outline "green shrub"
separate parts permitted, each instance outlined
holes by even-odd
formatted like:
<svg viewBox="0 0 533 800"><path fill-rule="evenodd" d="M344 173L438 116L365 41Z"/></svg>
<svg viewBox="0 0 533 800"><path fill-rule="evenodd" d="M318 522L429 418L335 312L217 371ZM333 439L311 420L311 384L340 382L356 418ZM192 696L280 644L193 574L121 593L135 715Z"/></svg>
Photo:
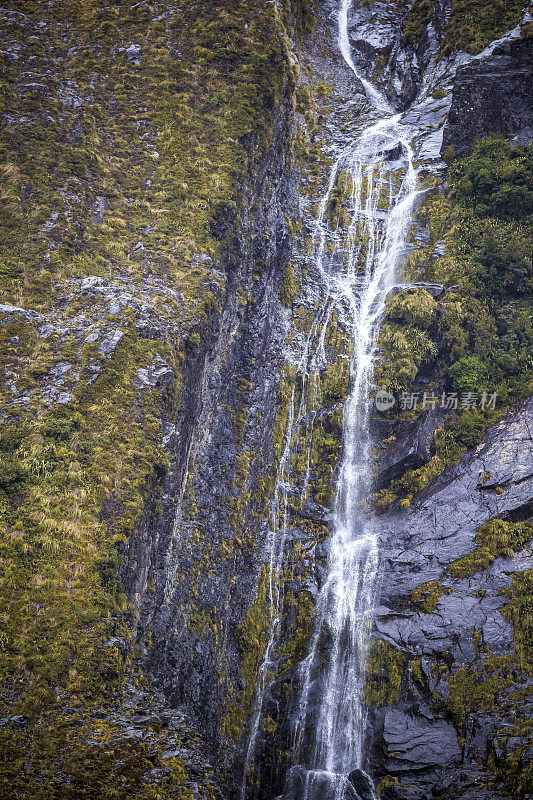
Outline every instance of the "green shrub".
<svg viewBox="0 0 533 800"><path fill-rule="evenodd" d="M488 426L499 416L497 412L470 410L465 410L458 419L450 423L443 429L442 433L446 435L448 447L452 441L461 448L469 448L477 446L481 441ZM437 443L439 441L438 436L436 436Z"/></svg>
<svg viewBox="0 0 533 800"><path fill-rule="evenodd" d="M426 329L430 327L436 318L438 305L431 295L426 290L419 288L403 290L387 300L387 314L388 318L395 321L404 322L408 325Z"/></svg>
<svg viewBox="0 0 533 800"><path fill-rule="evenodd" d="M279 296L281 301L284 306L289 307L294 303L298 295L299 289L298 281L294 272L292 265L288 263L279 288Z"/></svg>
<svg viewBox="0 0 533 800"><path fill-rule="evenodd" d="M504 610L504 614L514 627L514 640L521 666L533 675L533 569L515 573L512 577L512 585L502 592L511 600Z"/></svg>
<svg viewBox="0 0 533 800"><path fill-rule="evenodd" d="M493 137L486 139L478 139L474 144L472 156L452 162L449 169L449 181L453 195L464 204L474 209L479 216L493 215L518 219L524 219L533 213L533 145L526 148L512 148L504 137Z"/></svg>
<svg viewBox="0 0 533 800"><path fill-rule="evenodd" d="M510 557L533 537L533 527L527 523L522 522L516 523L495 519L481 525L476 533L476 541L479 545L474 551L455 561L447 566L447 572L456 578L470 577L474 573L487 568L498 556Z"/></svg>
<svg viewBox="0 0 533 800"><path fill-rule="evenodd" d="M17 491L26 478L27 473L20 461L16 456L6 456L2 455L0 458L0 490L8 494Z"/></svg>
<svg viewBox="0 0 533 800"><path fill-rule="evenodd" d="M488 378L486 366L476 355L465 357L454 363L449 369L449 375L454 389L458 392L479 392L485 390Z"/></svg>

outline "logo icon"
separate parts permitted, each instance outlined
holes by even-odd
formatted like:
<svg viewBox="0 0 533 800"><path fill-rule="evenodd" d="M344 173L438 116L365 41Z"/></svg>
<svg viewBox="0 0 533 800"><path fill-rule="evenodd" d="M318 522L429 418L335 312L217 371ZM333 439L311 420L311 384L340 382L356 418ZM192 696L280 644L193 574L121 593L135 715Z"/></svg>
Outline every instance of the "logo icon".
<svg viewBox="0 0 533 800"><path fill-rule="evenodd" d="M379 390L376 394L375 399L375 404L377 409L382 412L387 411L395 405L396 401L393 395L388 392L383 390Z"/></svg>

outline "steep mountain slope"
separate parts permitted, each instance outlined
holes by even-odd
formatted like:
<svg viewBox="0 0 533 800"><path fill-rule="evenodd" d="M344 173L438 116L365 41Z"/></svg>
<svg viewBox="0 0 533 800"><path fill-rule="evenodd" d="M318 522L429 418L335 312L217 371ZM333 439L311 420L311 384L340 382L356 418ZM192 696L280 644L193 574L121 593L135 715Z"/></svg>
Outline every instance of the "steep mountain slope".
<svg viewBox="0 0 533 800"><path fill-rule="evenodd" d="M323 296L309 263L317 210L331 164L331 143L352 132L370 111L363 89L337 53L336 1L74 3L7 2L1 10L1 246L2 432L0 436L2 740L1 795L6 798L152 798L235 797L245 781L248 797L272 798L282 793L293 758L292 715L298 696L299 664L307 654L316 598L324 579L334 488L342 445L342 406L349 389L350 330L337 312L324 327L324 360L314 380L310 408L292 431L290 398L303 393L296 365ZM383 549L380 595L366 681L368 764L384 800L417 800L428 796L494 799L529 796L531 671L531 380L533 368L531 314L532 112L526 85L531 68L531 18L519 2L368 2L355 3L348 16L351 53L358 70L381 89L411 127L421 192L405 258L405 290L391 293L380 335L375 384L398 398L394 411L373 413L377 480L374 498ZM284 544L275 570L267 547L287 429L294 446L284 474L290 487ZM479 391L498 394L495 408L399 409L401 393L430 397ZM346 225L352 186L340 170L324 213L332 234ZM257 740L246 762L256 710Z"/></svg>

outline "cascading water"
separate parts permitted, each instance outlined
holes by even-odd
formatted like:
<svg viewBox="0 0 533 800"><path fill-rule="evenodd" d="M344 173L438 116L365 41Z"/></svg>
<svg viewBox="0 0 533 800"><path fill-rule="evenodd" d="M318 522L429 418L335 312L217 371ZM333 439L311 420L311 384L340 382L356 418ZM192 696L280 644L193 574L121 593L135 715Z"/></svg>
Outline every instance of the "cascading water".
<svg viewBox="0 0 533 800"><path fill-rule="evenodd" d="M283 561L285 540L289 517L289 496L292 489L289 475L291 460L297 441L297 431L303 420L313 409L309 407L310 389L316 384L320 370L326 363L324 338L332 309L329 286L326 281L326 295L325 300L317 315L305 340L300 357L295 366L301 381L298 401L295 383L289 400L287 427L282 453L279 463L270 514L270 526L267 538L269 585L270 624L268 641L259 667L255 699L241 785L241 800L246 796L248 774L253 760L269 675L275 666L273 654L280 623L281 602L279 580ZM327 189L321 200L313 238L313 252L315 264L323 281L327 278L323 265L327 240L325 218L329 200L335 184L340 157L331 171ZM308 465L302 496L304 498L309 469Z"/></svg>
<svg viewBox="0 0 533 800"><path fill-rule="evenodd" d="M294 724L294 746L304 766L290 770L286 794L295 800L347 800L358 796L348 775L362 766L364 725L363 683L379 560L378 542L371 517L364 510L370 490L371 442L369 431L369 400L377 335L388 292L393 288L417 191L409 133L401 123L400 115L391 115L390 106L380 93L359 74L351 55L346 21L351 0L341 0L338 17L338 44L345 61L361 83L375 111L389 114L363 129L346 154L333 167L345 169L352 180L351 219L343 244L345 256L342 273L329 275L330 289L352 333L354 346L350 372L351 390L344 409L343 454L336 492L333 534L330 545L327 576L318 597L315 628L308 656L300 666L301 687L298 712ZM393 172L386 159L390 153L399 162ZM395 189L394 173L404 173Z"/></svg>
<svg viewBox="0 0 533 800"><path fill-rule="evenodd" d="M412 162L412 152L397 116L378 121L363 131L353 152L347 156L343 165L352 178L352 222L347 232L345 246L346 258L343 274L330 276L337 305L342 309L352 332L354 347L351 365L351 391L344 410L343 457L338 480L327 576L318 598L315 629L308 657L301 664L299 711L295 720L294 745L309 769L292 771L288 792L293 798L330 800L356 796L348 780L349 773L361 767L364 726L364 709L361 697L378 566L378 543L371 519L365 514L364 505L370 490L370 470L369 399L376 340L386 296L395 283L396 269L401 258L416 191L416 177ZM400 143L406 163L400 187L394 192L393 177L382 155ZM389 211L380 213L379 205L386 185ZM357 271L362 259L364 269Z"/></svg>
<svg viewBox="0 0 533 800"><path fill-rule="evenodd" d="M338 46L347 65L361 83L374 112L374 119L338 148L316 221L312 253L315 271L323 289L323 301L303 345L300 358L295 365L300 379L299 400L294 387L290 401L287 431L277 477L268 536L271 621L269 637L260 669L241 790L242 800L246 797L247 778L254 755L268 679L275 667L273 657L280 621L279 577L283 561L285 538L289 520L290 466L299 427L309 411L309 389L326 363L324 339L334 309L351 334L353 349L350 365L350 393L344 409L343 456L338 478L327 573L317 601L315 625L308 656L300 665L300 695L294 725L293 750L300 765L289 770L285 796L289 800L355 800L359 797L348 776L363 766L364 709L362 695L365 663L372 619L379 557L377 535L364 506L370 492L371 442L369 431L369 400L377 335L388 292L393 288L417 191L409 131L392 112L386 99L358 72L350 52L347 17L352 0L341 0L338 15ZM350 180L349 225L332 233L327 221L327 208L341 170ZM344 257L341 268L333 268L327 252L329 244ZM307 489L308 468L302 492L302 503Z"/></svg>

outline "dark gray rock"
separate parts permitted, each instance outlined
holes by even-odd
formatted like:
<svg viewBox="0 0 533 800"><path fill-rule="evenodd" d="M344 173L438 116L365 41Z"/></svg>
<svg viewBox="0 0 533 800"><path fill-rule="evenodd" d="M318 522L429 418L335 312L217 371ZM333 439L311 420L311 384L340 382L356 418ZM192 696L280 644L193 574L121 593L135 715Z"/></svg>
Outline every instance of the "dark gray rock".
<svg viewBox="0 0 533 800"><path fill-rule="evenodd" d="M174 379L174 372L162 358L158 356L148 368L142 368L137 371L133 381L134 385L138 388L162 389L169 385Z"/></svg>
<svg viewBox="0 0 533 800"><path fill-rule="evenodd" d="M37 312L32 310L4 304L0 304L0 315L4 315L3 323L7 322L12 317L25 319L28 322L33 322L38 320L42 320L42 316Z"/></svg>
<svg viewBox="0 0 533 800"><path fill-rule="evenodd" d="M483 442L473 451L466 454L458 464L449 468L435 481L416 497L408 509L398 512L392 510L377 518L382 534L384 571L388 577L381 599L394 602L394 598L405 597L419 584L442 577L445 566L473 550L475 533L482 523L495 518L527 518L531 511L533 492L533 399L518 404L498 423L489 429Z"/></svg>
<svg viewBox="0 0 533 800"><path fill-rule="evenodd" d="M397 438L377 459L377 475L376 482L377 488L381 488L391 481L399 477L407 470L419 468L430 460L434 451L434 433L444 422L447 412L440 409L424 411L418 420L417 420L402 433Z"/></svg>
<svg viewBox="0 0 533 800"><path fill-rule="evenodd" d="M12 725L22 731L25 731L28 723L28 719L22 715L18 714L13 716L0 719L0 726Z"/></svg>
<svg viewBox="0 0 533 800"><path fill-rule="evenodd" d="M124 49L125 56L132 64L136 66L140 66L142 59L142 53L141 46L137 44L132 44Z"/></svg>
<svg viewBox="0 0 533 800"><path fill-rule="evenodd" d="M301 516L316 522L325 523L332 520L333 514L331 510L315 502L313 498L309 497L301 510Z"/></svg>
<svg viewBox="0 0 533 800"><path fill-rule="evenodd" d="M124 336L121 330L116 329L108 334L101 343L98 349L99 353L108 359L111 357L122 340Z"/></svg>
<svg viewBox="0 0 533 800"><path fill-rule="evenodd" d="M382 796L394 800L423 799L438 790L443 797L461 796L499 800L507 795L497 787L492 788L494 778L486 763L493 750L498 758L505 758L504 747L522 748L525 740L502 733L507 723L498 718L498 709L468 713L460 732L464 739L464 762L453 727L442 713L450 694L450 676L463 666L470 670L482 670L489 654L505 656L514 653L513 628L501 613L508 600L503 593L515 572L533 568L533 548L530 543L512 557L498 558L487 568L461 580L445 572L446 565L472 551L476 545L474 537L479 525L492 518L523 519L530 515L533 493L533 398L516 404L499 422L488 430L483 442L414 499L410 509L391 511L378 518L383 544L381 603L375 616L375 633L411 658L419 656L422 684L414 682L407 669L404 673L399 699L390 709L371 715L372 761L380 774L398 775L399 783L386 789ZM443 591L432 614L415 609L410 594L417 585L440 579ZM429 659L441 666L441 671L430 668Z"/></svg>
<svg viewBox="0 0 533 800"><path fill-rule="evenodd" d="M457 156L470 152L474 139L492 134L501 134L514 137L516 143L526 144L532 141L529 133L533 127L533 100L531 89L533 50L533 39L519 39L505 42L495 48L491 54L474 59L457 70L453 91L453 97L449 115L444 128L442 151L452 145Z"/></svg>
<svg viewBox="0 0 533 800"><path fill-rule="evenodd" d="M461 757L461 749L458 744L456 732L452 725L443 720L427 721L419 717L415 718L401 711L392 709L386 712L384 721L383 738L385 747L386 765L388 771L394 774L437 767L448 767L453 764L458 764Z"/></svg>
<svg viewBox="0 0 533 800"><path fill-rule="evenodd" d="M413 284L412 285L418 288L424 289L434 298L436 298L443 294L445 290L444 284L430 283L421 281Z"/></svg>
<svg viewBox="0 0 533 800"><path fill-rule="evenodd" d="M380 795L380 800L427 800L428 796L427 789L414 786L408 786L400 784L394 784L394 785L386 787Z"/></svg>
<svg viewBox="0 0 533 800"><path fill-rule="evenodd" d="M82 280L79 286L79 290L83 292L89 292L94 291L96 287L100 287L106 285L107 281L103 278L99 276L89 276Z"/></svg>
<svg viewBox="0 0 533 800"><path fill-rule="evenodd" d="M372 782L369 776L362 769L355 769L348 776L348 780L354 788L359 799L360 800L375 800L375 794Z"/></svg>
<svg viewBox="0 0 533 800"><path fill-rule="evenodd" d="M91 206L91 216L94 223L98 225L103 225L104 214L109 208L109 203L106 197L102 196L97 196Z"/></svg>

